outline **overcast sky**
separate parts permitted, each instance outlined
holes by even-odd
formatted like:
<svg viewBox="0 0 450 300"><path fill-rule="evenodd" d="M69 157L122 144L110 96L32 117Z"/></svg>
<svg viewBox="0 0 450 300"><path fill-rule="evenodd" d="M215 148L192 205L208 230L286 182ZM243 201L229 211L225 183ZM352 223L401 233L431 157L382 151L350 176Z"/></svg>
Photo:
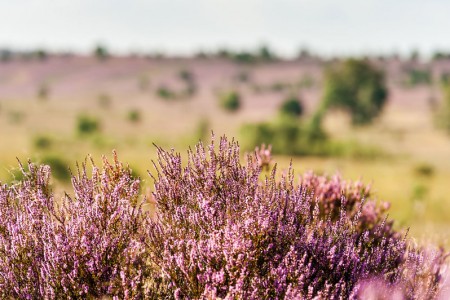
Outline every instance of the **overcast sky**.
<svg viewBox="0 0 450 300"><path fill-rule="evenodd" d="M100 41L115 52L126 52L130 50L146 51L157 50L185 54L201 49L215 49L224 46L240 49L255 47L264 43L285 55L294 55L302 45L324 54L334 54L389 53L393 52L408 53L417 48L421 53L431 53L434 49L450 50L450 1L440 0L212 0L0 0L0 48L7 47L26 49L41 47L56 50L90 51Z"/></svg>

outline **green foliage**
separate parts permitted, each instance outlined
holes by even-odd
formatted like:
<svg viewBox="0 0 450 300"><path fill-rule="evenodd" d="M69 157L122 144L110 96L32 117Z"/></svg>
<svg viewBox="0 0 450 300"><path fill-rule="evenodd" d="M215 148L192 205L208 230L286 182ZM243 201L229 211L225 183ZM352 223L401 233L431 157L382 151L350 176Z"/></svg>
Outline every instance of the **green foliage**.
<svg viewBox="0 0 450 300"><path fill-rule="evenodd" d="M243 136L244 146L248 149L254 149L255 146L263 144L268 144L272 145L273 153L287 155L325 155L324 148L325 136L322 134L315 134L308 132L314 128L312 127L303 125L294 119L292 118L285 118L283 116L272 122L265 122L253 124L246 124L240 129Z"/></svg>
<svg viewBox="0 0 450 300"><path fill-rule="evenodd" d="M438 51L434 53L432 58L433 60L434 61L448 59L450 59L450 53L446 52Z"/></svg>
<svg viewBox="0 0 450 300"><path fill-rule="evenodd" d="M186 69L181 69L178 75L178 77L183 81L189 83L194 81L195 79L194 74L190 71Z"/></svg>
<svg viewBox="0 0 450 300"><path fill-rule="evenodd" d="M38 60L43 61L47 60L48 57L48 53L43 49L37 49L34 54L34 55Z"/></svg>
<svg viewBox="0 0 450 300"><path fill-rule="evenodd" d="M128 112L127 117L128 120L133 123L137 123L141 121L141 115L140 111L136 109L133 109Z"/></svg>
<svg viewBox="0 0 450 300"><path fill-rule="evenodd" d="M170 100L176 98L176 94L172 90L167 87L163 85L161 85L157 90L157 95L161 98L166 100Z"/></svg>
<svg viewBox="0 0 450 300"><path fill-rule="evenodd" d="M278 59L277 55L268 47L268 46L264 45L259 48L251 51L246 50L242 51L235 52L230 50L223 49L218 52L217 56L224 58L228 58L238 63L245 64L251 64L261 62L269 62L274 61Z"/></svg>
<svg viewBox="0 0 450 300"><path fill-rule="evenodd" d="M77 131L80 135L85 135L92 134L99 131L100 129L100 122L96 117L84 114L78 115L76 127Z"/></svg>
<svg viewBox="0 0 450 300"><path fill-rule="evenodd" d="M53 177L61 181L69 181L71 177L71 175L69 171L69 164L63 159L58 156L54 155L49 155L42 158L42 163L50 166L51 168Z"/></svg>
<svg viewBox="0 0 450 300"><path fill-rule="evenodd" d="M249 64L254 63L257 61L257 57L250 52L246 51L242 51L234 54L232 54L232 58L235 62L245 64Z"/></svg>
<svg viewBox="0 0 450 300"><path fill-rule="evenodd" d="M109 52L105 46L101 45L97 45L94 50L93 53L96 58L101 61L106 60L110 56Z"/></svg>
<svg viewBox="0 0 450 300"><path fill-rule="evenodd" d="M372 122L374 118L379 115L386 101L388 93L383 73L375 68L366 60L349 59L328 69L325 73L325 80L324 95L322 101L322 109L325 110L331 108L340 108L348 111L351 115L353 124L366 124Z"/></svg>
<svg viewBox="0 0 450 300"><path fill-rule="evenodd" d="M414 173L420 176L427 177L431 177L434 175L435 171L435 167L427 163L420 163L414 167Z"/></svg>
<svg viewBox="0 0 450 300"><path fill-rule="evenodd" d="M268 46L264 45L260 47L258 52L259 56L259 59L263 61L273 61L277 59L277 57L275 54Z"/></svg>
<svg viewBox="0 0 450 300"><path fill-rule="evenodd" d="M49 149L52 145L53 143L52 139L48 136L44 135L38 135L40 136L36 136L33 140L33 144L35 148L45 150L45 149Z"/></svg>
<svg viewBox="0 0 450 300"><path fill-rule="evenodd" d="M426 85L430 84L432 81L431 75L429 70L411 69L408 73L407 84L410 86L414 86L423 84Z"/></svg>
<svg viewBox="0 0 450 300"><path fill-rule="evenodd" d="M227 111L231 112L235 112L236 111L240 108L241 104L241 98L239 94L235 91L230 91L220 96L220 103L221 107Z"/></svg>
<svg viewBox="0 0 450 300"><path fill-rule="evenodd" d="M295 96L292 95L286 99L282 104L279 111L283 115L289 116L292 117L300 117L303 113L303 106L299 98Z"/></svg>
<svg viewBox="0 0 450 300"><path fill-rule="evenodd" d="M380 149L368 146L364 146L354 141L330 141L321 126L321 115L315 115L312 119L303 124L295 119L282 117L272 122L265 122L253 124L246 124L241 127L241 134L244 148L250 151L256 146L263 144L268 144L272 145L272 150L274 154L285 155L313 156L319 156L350 157L356 159L375 159L384 155Z"/></svg>

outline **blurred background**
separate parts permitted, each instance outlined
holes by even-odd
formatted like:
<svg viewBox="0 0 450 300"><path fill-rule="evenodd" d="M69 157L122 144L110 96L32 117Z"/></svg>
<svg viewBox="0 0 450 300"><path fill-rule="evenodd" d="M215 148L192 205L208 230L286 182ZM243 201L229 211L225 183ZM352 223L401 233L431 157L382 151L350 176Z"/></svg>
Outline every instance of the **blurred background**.
<svg viewBox="0 0 450 300"><path fill-rule="evenodd" d="M423 1L351 0L338 2L329 0L201 0L63 1L0 0L0 181L12 182L21 178L17 160L43 162L52 167L56 192L70 185L68 166L72 169L89 154L100 164L101 155L109 155L114 148L148 187L152 184L147 172L156 153L153 143L167 148L172 147L183 153L199 140L209 141L211 129L218 135L226 134L237 139L245 152L263 143L271 145L279 168L287 168L291 159L297 174L312 170L320 174L334 175L337 171L345 179L362 181L372 185L376 199L392 203L390 216L398 226L411 227L411 235L421 241L425 239L448 245L450 236L450 41L450 3L438 0Z"/></svg>

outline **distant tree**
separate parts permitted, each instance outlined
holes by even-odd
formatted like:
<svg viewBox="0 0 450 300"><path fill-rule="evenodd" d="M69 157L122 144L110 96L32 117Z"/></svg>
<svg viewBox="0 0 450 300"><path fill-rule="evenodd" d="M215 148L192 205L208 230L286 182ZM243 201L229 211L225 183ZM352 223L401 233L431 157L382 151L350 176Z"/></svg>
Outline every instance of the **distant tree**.
<svg viewBox="0 0 450 300"><path fill-rule="evenodd" d="M430 71L429 70L415 69L416 68L409 70L407 76L407 81L406 83L410 86L414 86L424 84L422 85L427 85L431 83L432 81L432 76Z"/></svg>
<svg viewBox="0 0 450 300"><path fill-rule="evenodd" d="M220 104L222 107L224 109L231 112L236 112L234 111L240 110L239 109L241 105L241 98L239 94L235 91L232 91L221 95L220 100Z"/></svg>
<svg viewBox="0 0 450 300"><path fill-rule="evenodd" d="M267 45L264 45L260 47L258 53L259 58L263 61L272 61L276 59L276 55L275 54Z"/></svg>
<svg viewBox="0 0 450 300"><path fill-rule="evenodd" d="M387 99L388 91L385 82L384 73L373 66L367 60L355 59L349 59L327 69L325 73L325 80L324 95L322 101L322 109L325 110L331 108L340 108L350 112L353 124L366 124L372 122L373 119L379 115Z"/></svg>
<svg viewBox="0 0 450 300"><path fill-rule="evenodd" d="M100 60L104 60L108 58L109 58L110 55L109 52L105 46L101 45L97 45L94 50L94 54L96 58Z"/></svg>
<svg viewBox="0 0 450 300"><path fill-rule="evenodd" d="M293 95L291 95L283 102L280 108L281 115L285 115L295 117L300 117L303 113L303 106L299 98Z"/></svg>
<svg viewBox="0 0 450 300"><path fill-rule="evenodd" d="M100 130L100 122L96 117L88 115L82 114L78 116L77 121L76 127L78 134L83 135L93 134L94 133Z"/></svg>
<svg viewBox="0 0 450 300"><path fill-rule="evenodd" d="M3 62L9 62L13 57L13 52L11 50L5 49L0 49L0 61Z"/></svg>
<svg viewBox="0 0 450 300"><path fill-rule="evenodd" d="M46 50L42 49L37 49L34 54L34 55L37 59L41 61L45 61L48 57L48 54Z"/></svg>

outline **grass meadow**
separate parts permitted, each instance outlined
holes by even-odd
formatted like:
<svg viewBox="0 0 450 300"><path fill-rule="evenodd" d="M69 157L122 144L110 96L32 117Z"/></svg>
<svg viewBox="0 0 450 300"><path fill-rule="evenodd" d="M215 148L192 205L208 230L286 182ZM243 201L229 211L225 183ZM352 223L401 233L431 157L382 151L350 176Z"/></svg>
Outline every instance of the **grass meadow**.
<svg viewBox="0 0 450 300"><path fill-rule="evenodd" d="M218 135L234 136L243 146L246 138L240 130L242 124L269 120L275 116L284 98L293 93L302 100L306 116L312 116L321 99L323 83L322 73L327 64L323 61L307 60L282 61L259 64L242 64L219 58L164 58L118 57L100 61L93 57L71 56L52 56L43 61L30 61L16 60L0 63L0 179L6 183L19 176L17 159L23 162L30 160L50 164L53 168L53 187L60 194L70 182L66 168L75 169L75 162L82 162L89 153L98 163L103 155L110 156L114 148L122 161L129 163L135 174L142 178L144 187L152 188L152 182L147 173L156 154L155 144L168 148L172 147L183 153L200 139L208 140L211 129ZM377 199L391 203L390 216L398 227L411 227L410 234L420 243L430 240L450 247L450 136L436 127L433 107L440 103L441 91L437 82L410 86L405 78L404 66L412 63L392 59L376 62L386 71L389 90L388 102L379 118L371 125L353 128L345 112L334 111L327 114L324 120L324 127L331 140L341 141L347 147L367 147L374 150L373 155L307 156L274 156L280 169L287 168L291 159L297 174L312 170L320 174L340 173L344 179L355 180L362 179L364 183L371 184ZM241 104L237 111L226 111L220 105L220 95L232 90L240 92ZM425 67L437 72L450 66L443 62Z"/></svg>

